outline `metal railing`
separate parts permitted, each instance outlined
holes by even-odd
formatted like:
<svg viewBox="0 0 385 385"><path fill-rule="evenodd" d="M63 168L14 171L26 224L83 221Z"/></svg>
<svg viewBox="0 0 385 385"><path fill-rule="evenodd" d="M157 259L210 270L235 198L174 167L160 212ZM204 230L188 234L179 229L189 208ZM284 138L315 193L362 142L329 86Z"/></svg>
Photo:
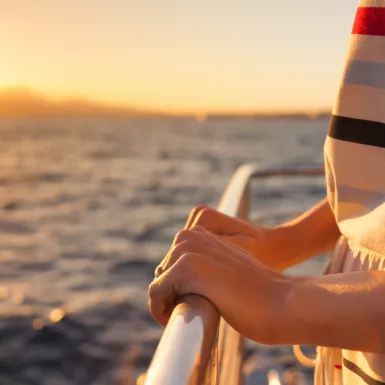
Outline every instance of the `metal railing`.
<svg viewBox="0 0 385 385"><path fill-rule="evenodd" d="M243 338L220 317L217 310L213 304L205 298L194 295L190 295L182 298L180 303L176 307L164 332L143 383L147 385L239 385L243 382L241 370L243 355ZM262 170L253 164L247 164L238 168L230 180L218 206L219 211L229 216L242 218L247 221L250 209L250 202L249 183L252 178L263 178L277 176L319 176L324 175L324 168L274 168Z"/></svg>

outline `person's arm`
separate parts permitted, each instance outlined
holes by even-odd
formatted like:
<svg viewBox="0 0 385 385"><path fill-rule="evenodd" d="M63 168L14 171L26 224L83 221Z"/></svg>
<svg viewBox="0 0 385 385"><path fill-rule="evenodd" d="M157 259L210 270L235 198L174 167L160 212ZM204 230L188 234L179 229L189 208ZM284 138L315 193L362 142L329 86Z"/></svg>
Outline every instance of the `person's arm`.
<svg viewBox="0 0 385 385"><path fill-rule="evenodd" d="M175 263L166 271L153 281L149 289L149 302L151 313L161 324L166 325L179 296L187 294L196 294L208 298L218 309L222 317L241 334L253 340L270 345L296 344L326 346L361 351L385 354L385 272L372 271L348 273L318 277L292 277L276 272L261 263L244 250L222 241L201 227L196 227L180 233L179 240L172 251Z"/></svg>
<svg viewBox="0 0 385 385"><path fill-rule="evenodd" d="M264 264L276 270L281 271L303 261L313 256L333 249L340 234L334 215L327 200L324 199L300 216L288 222L276 227L265 227L257 225L238 219L229 217L213 209L203 206L198 206L192 210L185 226L185 231L196 226L201 226L221 239L239 247L247 251ZM158 276L175 263L170 251L180 241L177 234L170 250L157 269L155 275Z"/></svg>
<svg viewBox="0 0 385 385"><path fill-rule="evenodd" d="M341 234L336 222L334 214L326 198L300 216L286 223L269 230L274 234L270 235L275 246L274 251L269 257L270 261L269 266L280 271L295 265L306 260L315 255L333 250L336 243ZM261 249L258 254L264 252Z"/></svg>
<svg viewBox="0 0 385 385"><path fill-rule="evenodd" d="M292 287L286 301L285 321L282 325L286 334L283 342L296 344L335 347L357 351L375 352L385 354L385 272L373 271L367 271L298 279L294 279L291 285Z"/></svg>

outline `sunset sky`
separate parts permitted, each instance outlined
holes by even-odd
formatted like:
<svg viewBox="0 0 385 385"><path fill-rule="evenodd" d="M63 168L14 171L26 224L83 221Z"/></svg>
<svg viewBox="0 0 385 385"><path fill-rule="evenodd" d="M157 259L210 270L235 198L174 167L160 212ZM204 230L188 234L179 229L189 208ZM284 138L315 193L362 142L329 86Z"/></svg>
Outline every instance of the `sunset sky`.
<svg viewBox="0 0 385 385"><path fill-rule="evenodd" d="M333 103L342 69L356 6L356 0L176 0L0 0L0 86L27 86L37 91L60 97L76 95L99 100L173 112L241 111L289 111L329 109Z"/></svg>

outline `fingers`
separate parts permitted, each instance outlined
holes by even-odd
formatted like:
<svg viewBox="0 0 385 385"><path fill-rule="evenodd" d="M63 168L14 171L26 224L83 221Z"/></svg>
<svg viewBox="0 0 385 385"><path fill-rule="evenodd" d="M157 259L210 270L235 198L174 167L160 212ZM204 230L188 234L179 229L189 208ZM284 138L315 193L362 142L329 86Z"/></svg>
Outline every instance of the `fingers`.
<svg viewBox="0 0 385 385"><path fill-rule="evenodd" d="M162 266L162 272L167 271L171 266L175 264L178 259L185 253L193 253L204 254L210 251L209 250L208 247L204 245L204 243L200 241L201 237L199 234L192 234L190 239L177 244L171 249L165 262Z"/></svg>
<svg viewBox="0 0 385 385"><path fill-rule="evenodd" d="M218 211L208 207L202 207L200 211L195 214L194 221L191 225L192 227L199 226L204 228L214 234L219 235L230 235L240 233L245 230L245 223L237 218L230 217Z"/></svg>
<svg viewBox="0 0 385 385"><path fill-rule="evenodd" d="M208 209L210 209L206 206L202 205L197 205L199 206L194 207L191 211L187 221L186 222L184 229L190 229L193 225L195 222L195 218L199 215L201 211Z"/></svg>
<svg viewBox="0 0 385 385"><path fill-rule="evenodd" d="M154 274L156 278L160 276L165 270L164 267L167 263L170 258L170 254L176 245L182 243L189 238L190 235L189 230L185 229L177 233L173 240L172 245L169 251L158 267L156 269Z"/></svg>
<svg viewBox="0 0 385 385"><path fill-rule="evenodd" d="M205 257L219 257L227 250L232 249L243 250L241 246L238 245L243 242L232 239L238 236L230 237L217 236L209 232L199 225L189 230L184 230L177 235L175 245L170 250L167 256L164 260L161 267L158 267L156 273L156 277L158 277L176 263L181 256L187 253L195 253L203 255ZM223 243L224 240L227 243Z"/></svg>
<svg viewBox="0 0 385 385"><path fill-rule="evenodd" d="M241 230L237 231L239 224L236 219L227 216L213 209L206 206L201 205L194 208L191 212L183 230L177 234L168 253L156 269L154 274L157 278L166 270L166 266L170 267L170 260L175 261L175 258L170 255L174 247L178 244L183 242L186 235L185 231L194 229L194 231L203 232L199 227L202 227L214 234L221 235L227 229L227 235L235 234ZM200 252L200 248L198 251L194 249L190 251Z"/></svg>
<svg viewBox="0 0 385 385"><path fill-rule="evenodd" d="M233 219L207 206L202 205L198 205L192 210L186 223L184 229L190 229L196 226L201 226L208 230L212 232L217 232L214 230L221 228L221 223L227 219L231 221Z"/></svg>
<svg viewBox="0 0 385 385"><path fill-rule="evenodd" d="M191 224L192 227L201 226L210 231L214 233L216 232L215 230L221 227L220 224L221 221L225 216L219 212L211 208L203 206L197 206L201 208L196 213L193 221Z"/></svg>
<svg viewBox="0 0 385 385"><path fill-rule="evenodd" d="M158 322L164 326L166 326L169 319L175 306L178 296L191 293L192 288L190 282L196 281L193 259L195 262L201 257L197 254L191 253L184 253L174 265L158 278L154 279L149 288L149 302L148 302L151 314Z"/></svg>
<svg viewBox="0 0 385 385"><path fill-rule="evenodd" d="M200 222L204 222L203 227L212 232L216 232L215 231L216 226L220 226L214 218L218 215L224 216L213 209L203 205L199 205L192 209L184 227L184 230L188 230L194 227L201 225ZM163 267L166 262L169 258L169 254L167 254L155 271L155 278L161 275L163 271ZM178 233L173 242L170 251L180 240L178 237Z"/></svg>
<svg viewBox="0 0 385 385"><path fill-rule="evenodd" d="M201 227L196 226L188 230L186 229L179 232L175 237L171 247L168 253L161 263L156 269L154 274L156 278L158 277L171 266L172 266L181 255L186 252L202 252L202 241L201 236L207 232ZM184 246L178 246L182 244Z"/></svg>
<svg viewBox="0 0 385 385"><path fill-rule="evenodd" d="M193 225L195 222L196 218L200 213L200 212L204 210L209 209L207 206L202 205L198 205L192 209L186 222L184 228L184 230L188 230L193 227ZM169 257L169 252L156 269L154 273L155 277L159 277L162 273L164 264L165 264ZM178 233L173 242L171 246L170 250L176 245L178 240L181 241L178 237Z"/></svg>

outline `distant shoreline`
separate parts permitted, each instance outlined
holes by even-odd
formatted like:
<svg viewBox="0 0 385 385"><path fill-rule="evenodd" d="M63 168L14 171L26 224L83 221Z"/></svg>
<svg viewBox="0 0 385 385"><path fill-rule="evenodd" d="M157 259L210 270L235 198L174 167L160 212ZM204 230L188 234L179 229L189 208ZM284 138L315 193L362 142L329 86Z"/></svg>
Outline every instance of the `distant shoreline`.
<svg viewBox="0 0 385 385"><path fill-rule="evenodd" d="M265 114L258 114L260 113L252 114L208 114L204 120L210 121L223 120L238 120L242 119L247 120L289 120L313 120L330 118L332 114L324 112L322 113L287 113Z"/></svg>
<svg viewBox="0 0 385 385"><path fill-rule="evenodd" d="M234 115L224 116L208 115L204 120L193 115L152 114L151 113L133 114L127 114L121 113L117 114L111 113L70 113L72 112L64 113L24 113L2 114L0 110L0 119L34 119L65 118L78 118L101 119L123 119L132 118L165 119L183 119L194 120L199 123L221 121L238 121L243 120L248 121L289 120L303 121L329 119L332 115L328 114L320 114L316 116L310 116L307 114L291 114L263 115L254 115L250 116L246 115Z"/></svg>
<svg viewBox="0 0 385 385"><path fill-rule="evenodd" d="M330 113L325 111L315 112L279 112L273 113L251 112L229 112L187 113L178 113L164 112L157 110L141 109L123 105L116 105L82 99L75 99L55 100L44 95L22 88L17 88L13 89L0 89L0 117L5 118L25 118L64 117L115 118L140 117L167 118L181 118L194 119L198 122L213 121L244 120L286 120L290 119L295 120L311 120L330 117Z"/></svg>
<svg viewBox="0 0 385 385"><path fill-rule="evenodd" d="M199 123L221 121L238 121L242 120L247 121L290 120L303 121L329 119L332 115L328 114L320 114L316 116L310 116L307 114L291 114L263 115L254 115L250 116L246 115L235 115L223 116L209 115L204 120L193 115L182 115L146 113L139 114L111 113L74 113L69 112L65 113L48 112L44 113L22 113L4 114L0 112L0 119L40 119L59 118L78 118L101 119L108 119L112 118L121 119L133 118L164 119L183 119L194 120Z"/></svg>

